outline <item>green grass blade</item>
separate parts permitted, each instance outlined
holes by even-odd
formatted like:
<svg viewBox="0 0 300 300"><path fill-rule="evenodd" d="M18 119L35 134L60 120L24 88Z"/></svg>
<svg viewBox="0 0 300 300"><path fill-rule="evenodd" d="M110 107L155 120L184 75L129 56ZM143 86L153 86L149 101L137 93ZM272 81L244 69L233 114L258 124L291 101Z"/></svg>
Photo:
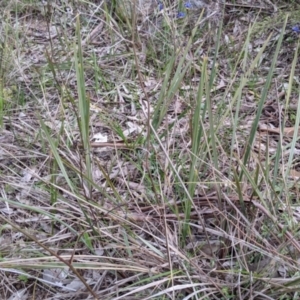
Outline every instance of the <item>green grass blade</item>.
<svg viewBox="0 0 300 300"><path fill-rule="evenodd" d="M243 162L246 164L249 158L252 147L255 137L258 125L261 115L264 104L266 100L273 75L279 52L281 48L282 43L287 22L287 16L286 18L279 37L274 55L267 78L266 82L264 86L258 106L256 116L252 126L251 129L249 138L246 144L246 148ZM243 172L241 172L240 176L240 180L242 178Z"/></svg>
<svg viewBox="0 0 300 300"><path fill-rule="evenodd" d="M89 99L86 94L85 86L84 73L84 66L82 48L81 44L80 23L79 17L78 15L76 24L76 28L77 46L75 46L76 51L74 51L75 55L75 65L77 81L78 99L78 106L80 117L80 124L79 124L81 135L82 142L83 146L83 150L85 154L85 159L86 175L89 180L93 179L92 178L92 167L90 153L89 123L90 119L90 103ZM89 192L89 197L91 194L91 186L87 180L87 188Z"/></svg>

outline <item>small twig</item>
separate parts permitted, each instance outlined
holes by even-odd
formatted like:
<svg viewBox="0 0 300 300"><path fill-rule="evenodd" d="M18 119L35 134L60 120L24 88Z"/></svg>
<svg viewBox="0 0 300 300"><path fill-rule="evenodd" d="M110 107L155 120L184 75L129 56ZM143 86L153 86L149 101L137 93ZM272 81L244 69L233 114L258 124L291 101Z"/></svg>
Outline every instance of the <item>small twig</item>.
<svg viewBox="0 0 300 300"><path fill-rule="evenodd" d="M99 299L95 292L92 289L87 283L86 281L74 267L73 268L72 262L72 258L71 256L71 260L68 261L64 259L58 255L54 251L47 247L37 239L33 236L29 234L24 230L12 222L8 219L0 215L0 219L2 219L5 225L5 223L9 224L15 229L23 234L28 238L33 241L37 244L42 248L47 251L53 256L69 267L72 271L79 279L85 286L94 298L94 299L98 300Z"/></svg>
<svg viewBox="0 0 300 300"><path fill-rule="evenodd" d="M95 148L100 147L98 148L105 147L109 147L121 149L133 149L137 147L132 146L129 144L121 143L105 142L92 142L91 141L90 146ZM81 145L79 144L79 146L83 146Z"/></svg>
<svg viewBox="0 0 300 300"><path fill-rule="evenodd" d="M252 8L256 9L269 10L269 7L256 5L247 4L235 3L225 3L225 6L238 7ZM275 13L277 11L277 7L273 4L270 4L273 6L274 10Z"/></svg>

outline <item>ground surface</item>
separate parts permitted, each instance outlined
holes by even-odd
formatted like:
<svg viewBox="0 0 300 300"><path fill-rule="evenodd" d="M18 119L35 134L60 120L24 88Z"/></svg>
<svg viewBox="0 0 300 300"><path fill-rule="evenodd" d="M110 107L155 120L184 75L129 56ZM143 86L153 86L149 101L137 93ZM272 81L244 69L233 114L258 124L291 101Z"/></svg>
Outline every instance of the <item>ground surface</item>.
<svg viewBox="0 0 300 300"><path fill-rule="evenodd" d="M128 1L0 1L1 24L0 29L0 192L0 299L295 299L299 298L299 160L299 64L300 4L295 1L277 1L273 0L212 2L207 0L202 7L194 1L140 1L128 9Z"/></svg>

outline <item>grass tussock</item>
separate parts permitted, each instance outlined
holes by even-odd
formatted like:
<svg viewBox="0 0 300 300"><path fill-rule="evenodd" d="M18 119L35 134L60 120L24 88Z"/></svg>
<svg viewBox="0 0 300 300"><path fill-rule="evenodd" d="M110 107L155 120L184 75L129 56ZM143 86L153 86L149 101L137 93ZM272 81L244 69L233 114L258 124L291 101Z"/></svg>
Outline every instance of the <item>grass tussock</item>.
<svg viewBox="0 0 300 300"><path fill-rule="evenodd" d="M299 94L299 35L294 19L300 8L296 1L262 0L256 5L247 1L203 2L203 6L186 7L181 1L162 1L155 6L142 1L15 1L1 1L0 48L0 213L0 299L283 299L298 299L300 244L299 231L299 125L300 121Z"/></svg>

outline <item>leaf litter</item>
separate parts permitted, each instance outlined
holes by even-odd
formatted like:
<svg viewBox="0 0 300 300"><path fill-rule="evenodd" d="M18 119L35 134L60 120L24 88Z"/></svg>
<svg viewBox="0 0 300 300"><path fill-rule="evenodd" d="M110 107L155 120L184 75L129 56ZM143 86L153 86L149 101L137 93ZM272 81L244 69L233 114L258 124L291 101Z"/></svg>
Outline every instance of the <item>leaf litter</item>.
<svg viewBox="0 0 300 300"><path fill-rule="evenodd" d="M245 141L255 117L257 102L270 66L270 57L278 40L277 25L264 55L255 68L255 76L242 91L242 105L238 111L233 106L230 111L239 115L236 143L232 146L238 155L229 162L227 145L231 136L227 133L232 127L232 118L219 116L222 121L216 134L220 142L218 146L222 195L218 192L214 167L210 161L203 161L190 217L191 235L182 246L179 225L185 216L178 179L171 170L169 158L175 164L181 177L186 178L192 126L187 111L192 108L190 98L196 94L202 69L199 60L207 55L212 66L213 35L198 36L194 47L201 45L201 53L186 56L194 65L193 76L182 82L180 89L171 100L167 115L158 131L168 155L162 152L155 140L149 149L143 141L147 135L147 112L153 113L163 85L164 70L160 70L169 47L153 33L163 25L163 13L167 14L167 23L179 12L173 7L165 7L163 12L155 11L155 19L136 16L141 40L136 46L132 43L128 24L120 19L117 11L113 11L114 19L105 11L104 2L84 4L79 1L72 3L55 1L44 6L22 7L17 13L23 16L21 23L10 13L14 8L9 6L2 8L11 18L7 23L23 34L17 40L10 41L12 65L8 65L6 83L19 103L13 103L10 96L1 134L1 213L26 231L21 234L2 217L1 224L4 263L0 264L3 282L10 288L0 290L3 299L33 298L35 291L27 280L35 281L41 299L74 299L74 291L87 298L84 284L69 270L62 272L66 267L25 234L29 232L58 255L73 263L100 299L124 299L136 294L141 299L153 296L152 287L157 289L156 295L175 295L179 299L197 292L201 295L204 291L195 288L204 284L208 291L223 296L225 287L233 290L236 284L234 269L239 261L245 268L255 272L277 270L281 278L292 277L298 265L288 255L297 257L297 243L292 243L285 247L278 238L261 230L262 219L272 218L257 201L256 192L249 182L242 184L240 194L232 187L236 184L227 172L233 163L238 168ZM288 147L295 131L295 105L299 99L293 90L289 107L280 102L280 95L284 92L297 40L296 25L292 25L292 40L285 40L283 48L289 50L280 52L275 71L276 76L263 109L256 140L249 165L249 171L271 159L276 152L279 136L283 147ZM249 25L260 8L266 14L276 14L276 1L256 1L252 4L240 2L225 5L223 42L231 53L220 52L217 79L209 93L213 99L212 111L217 117L223 95L226 94L224 105L231 105L234 90L229 91L249 66L270 32L264 32L248 45L249 63L238 71L236 82L232 78L230 72L235 56L241 52ZM87 167L83 159L83 153L74 105L78 98L73 58L75 38L76 13L80 13L83 40L82 45L86 61L86 88L90 101L91 150L94 185L91 199L84 197L87 188L82 177ZM79 193L73 192L64 175L57 166L40 125L41 119L56 142L56 147L68 169L68 174ZM283 223L287 209L294 211L295 223L299 220L296 197L298 188L294 181L295 206L286 208L283 204L277 208L279 222ZM136 63L134 50L144 77L143 89L135 71ZM295 181L299 179L296 160L290 174ZM222 218L227 218L230 230L224 233L221 224ZM252 217L245 222L244 215L235 213L245 208ZM171 286L165 283L164 271L174 279ZM185 41L189 28L173 43ZM155 58L147 48L152 43L158 54ZM203 128L209 129L208 118L204 116ZM209 25L213 33L216 23L215 17ZM146 280L150 276L158 278L151 284ZM258 280L260 291L267 287ZM150 187L153 178L157 180L154 189ZM264 191L262 182L261 190L266 198L269 191ZM293 237L287 231L287 242ZM56 72L51 71L51 64L57 68ZM219 199L224 205L220 212ZM151 155L151 166L146 156ZM248 235L247 230L251 227L253 232ZM208 9L217 10L213 4ZM300 73L296 67L295 78ZM275 275L268 284L275 282ZM27 286L24 291L20 282ZM52 19L48 20L47 9ZM282 167L287 162L282 158ZM228 276L221 275L228 270Z"/></svg>

